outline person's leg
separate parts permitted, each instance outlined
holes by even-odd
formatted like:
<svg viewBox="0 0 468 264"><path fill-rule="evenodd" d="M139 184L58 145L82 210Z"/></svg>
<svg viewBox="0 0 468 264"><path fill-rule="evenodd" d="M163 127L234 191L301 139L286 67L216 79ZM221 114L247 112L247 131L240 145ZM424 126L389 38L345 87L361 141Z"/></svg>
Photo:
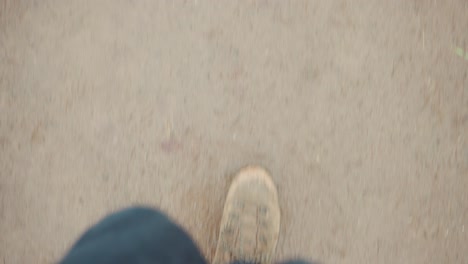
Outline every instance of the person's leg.
<svg viewBox="0 0 468 264"><path fill-rule="evenodd" d="M134 207L113 214L105 218L89 230L80 238L60 263L66 264L79 263L135 263L139 264L146 263L164 263L177 264L187 263L202 264L206 263L196 246L187 233L160 212L152 209L141 207Z"/></svg>

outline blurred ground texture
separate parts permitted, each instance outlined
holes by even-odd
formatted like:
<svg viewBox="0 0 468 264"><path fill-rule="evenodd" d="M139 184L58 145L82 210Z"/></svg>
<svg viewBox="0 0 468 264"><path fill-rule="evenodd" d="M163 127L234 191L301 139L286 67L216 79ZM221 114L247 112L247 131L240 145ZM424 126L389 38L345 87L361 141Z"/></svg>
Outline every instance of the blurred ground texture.
<svg viewBox="0 0 468 264"><path fill-rule="evenodd" d="M208 259L213 257L225 194L234 173L246 164L260 164L269 169L278 186L283 217L277 259L299 256L328 263L468 263L468 63L455 48L468 49L468 2L463 0L433 1L381 0L331 1L100 1L24 1L0 0L0 263L49 263L57 261L85 229L109 212L134 204L148 204L162 209L190 232Z"/></svg>

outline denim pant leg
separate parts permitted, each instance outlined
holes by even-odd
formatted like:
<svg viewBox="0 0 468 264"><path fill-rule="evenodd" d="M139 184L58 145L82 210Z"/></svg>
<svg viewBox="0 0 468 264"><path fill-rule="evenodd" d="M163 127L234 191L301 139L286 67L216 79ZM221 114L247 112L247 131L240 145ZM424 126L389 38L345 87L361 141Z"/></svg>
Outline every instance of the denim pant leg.
<svg viewBox="0 0 468 264"><path fill-rule="evenodd" d="M191 239L188 234L175 224L166 216L160 212L149 208L139 207L134 207L109 215L87 231L76 243L60 263L66 264L79 263L111 263L115 264L132 263L140 264L153 263L184 264L188 263L199 264L204 264L206 263L195 244Z"/></svg>

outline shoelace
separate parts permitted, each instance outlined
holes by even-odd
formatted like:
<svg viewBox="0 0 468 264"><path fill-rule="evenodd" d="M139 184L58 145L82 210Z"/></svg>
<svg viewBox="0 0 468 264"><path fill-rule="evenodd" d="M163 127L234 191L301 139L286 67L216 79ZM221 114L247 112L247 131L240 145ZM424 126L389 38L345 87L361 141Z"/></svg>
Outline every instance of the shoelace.
<svg viewBox="0 0 468 264"><path fill-rule="evenodd" d="M243 201L241 201L233 204L232 212L230 213L229 218L232 222L227 223L227 225L223 230L223 232L228 234L223 234L222 237L227 237L235 240L230 243L227 241L221 241L224 250L230 254L231 260L240 261L250 263L266 263L269 259L271 257L263 254L257 254L257 251L266 248L269 239L266 235L269 227L267 219L269 211L268 207L263 205L247 204ZM252 222L248 221L241 221L245 219L239 219L240 214L248 215L250 216L255 215L256 220ZM244 251L246 245L254 246L251 254L247 254ZM250 234L242 234L241 232L246 230L255 230L255 237ZM232 245L238 245L234 248L231 248ZM236 234L233 232L239 232Z"/></svg>

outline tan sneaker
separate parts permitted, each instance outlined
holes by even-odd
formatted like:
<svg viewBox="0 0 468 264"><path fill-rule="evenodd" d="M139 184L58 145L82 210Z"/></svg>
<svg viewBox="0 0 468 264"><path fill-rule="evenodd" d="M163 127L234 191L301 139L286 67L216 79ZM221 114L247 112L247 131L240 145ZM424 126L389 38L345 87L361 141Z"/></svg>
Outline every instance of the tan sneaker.
<svg viewBox="0 0 468 264"><path fill-rule="evenodd" d="M251 167L243 168L236 176L231 185L227 196L222 217L218 242L213 264L224 264L236 261L255 263L270 263L274 254L278 239L280 224L280 212L276 187L267 171L260 167Z"/></svg>

